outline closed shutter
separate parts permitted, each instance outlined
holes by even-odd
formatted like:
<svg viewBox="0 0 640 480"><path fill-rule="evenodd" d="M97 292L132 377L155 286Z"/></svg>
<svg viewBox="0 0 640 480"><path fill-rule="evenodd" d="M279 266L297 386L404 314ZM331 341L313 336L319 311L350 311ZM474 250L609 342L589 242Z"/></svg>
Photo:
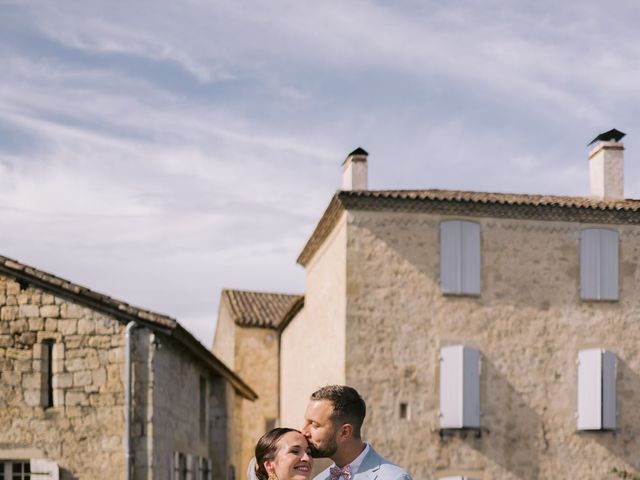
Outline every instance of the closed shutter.
<svg viewBox="0 0 640 480"><path fill-rule="evenodd" d="M479 371L480 353L477 349L460 345L454 345L441 348L440 371L440 428L448 429L469 428L480 428L480 396Z"/></svg>
<svg viewBox="0 0 640 480"><path fill-rule="evenodd" d="M602 353L602 429L611 430L615 430L617 413L616 402L616 387L617 365L616 355L612 352L604 351Z"/></svg>
<svg viewBox="0 0 640 480"><path fill-rule="evenodd" d="M439 412L440 428L460 428L463 426L462 417L462 396L463 388L462 384L463 380L460 374L463 362L462 355L462 346L456 345L441 348L440 367L440 410Z"/></svg>
<svg viewBox="0 0 640 480"><path fill-rule="evenodd" d="M33 480L59 480L59 469L57 463L51 460L47 459L30 459L30 470L31 474L30 478Z"/></svg>
<svg viewBox="0 0 640 480"><path fill-rule="evenodd" d="M617 300L619 292L619 279L618 270L619 266L618 253L619 246L618 233L617 231L603 229L599 231L600 235L600 272L601 270L600 297L603 300Z"/></svg>
<svg viewBox="0 0 640 480"><path fill-rule="evenodd" d="M581 297L588 300L617 300L619 296L619 236L617 231L605 229L585 229L581 231L580 252L580 275Z"/></svg>
<svg viewBox="0 0 640 480"><path fill-rule="evenodd" d="M598 229L586 229L581 231L580 246L580 279L581 297L584 299L599 299L600 258L600 238Z"/></svg>
<svg viewBox="0 0 640 480"><path fill-rule="evenodd" d="M448 221L440 223L440 272L441 288L444 293L461 293L461 280L460 275L461 269L462 231L461 222L457 221Z"/></svg>
<svg viewBox="0 0 640 480"><path fill-rule="evenodd" d="M599 430L602 426L601 418L602 406L602 358L601 349L589 349L580 351L578 355L578 373L577 426L579 430Z"/></svg>
<svg viewBox="0 0 640 480"><path fill-rule="evenodd" d="M461 221L462 241L461 281L462 289L461 293L474 294L480 294L480 225L473 222Z"/></svg>
<svg viewBox="0 0 640 480"><path fill-rule="evenodd" d="M480 353L476 348L464 347L463 350L463 426L466 428L480 428Z"/></svg>
<svg viewBox="0 0 640 480"><path fill-rule="evenodd" d="M480 294L481 257L480 242L480 225L472 221L445 221L440 223L440 276L441 288L444 293L469 294Z"/></svg>

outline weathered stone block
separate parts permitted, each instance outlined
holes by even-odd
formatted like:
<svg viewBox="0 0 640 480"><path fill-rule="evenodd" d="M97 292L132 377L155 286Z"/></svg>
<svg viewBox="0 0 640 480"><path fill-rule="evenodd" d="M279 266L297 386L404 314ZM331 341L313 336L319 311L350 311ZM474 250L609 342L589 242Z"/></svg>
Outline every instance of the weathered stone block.
<svg viewBox="0 0 640 480"><path fill-rule="evenodd" d="M20 285L15 281L8 281L6 285L6 291L7 295L12 295L14 296L19 294L20 292Z"/></svg>
<svg viewBox="0 0 640 480"><path fill-rule="evenodd" d="M89 338L87 344L91 347L95 347L103 349L110 347L111 343L111 338L107 335L94 335Z"/></svg>
<svg viewBox="0 0 640 480"><path fill-rule="evenodd" d="M49 294L43 293L41 297L41 304L44 305L52 305L55 303L55 299L53 295L51 294Z"/></svg>
<svg viewBox="0 0 640 480"><path fill-rule="evenodd" d="M24 332L20 334L16 340L16 343L28 347L33 345L36 341L36 332L31 331L29 332Z"/></svg>
<svg viewBox="0 0 640 480"><path fill-rule="evenodd" d="M69 373L61 373L53 376L53 389L57 388L62 389L71 387L73 384L73 375L75 374Z"/></svg>
<svg viewBox="0 0 640 480"><path fill-rule="evenodd" d="M40 318L31 318L28 320L29 330L34 331L39 331L44 329L44 319Z"/></svg>
<svg viewBox="0 0 640 480"><path fill-rule="evenodd" d="M20 317L31 318L40 317L40 309L38 305L28 304L30 305L20 305L18 314Z"/></svg>
<svg viewBox="0 0 640 480"><path fill-rule="evenodd" d="M34 407L40 405L41 398L39 390L25 390L23 391L24 399L25 403L29 406Z"/></svg>
<svg viewBox="0 0 640 480"><path fill-rule="evenodd" d="M73 335L77 333L77 320L65 318L58 320L58 331L65 335Z"/></svg>
<svg viewBox="0 0 640 480"><path fill-rule="evenodd" d="M0 319L3 320L10 320L8 321L15 320L18 316L18 307L8 306L4 306L0 308Z"/></svg>
<svg viewBox="0 0 640 480"><path fill-rule="evenodd" d="M15 320L10 323L10 332L13 334L21 333L28 330L28 323L26 319L21 318L16 320Z"/></svg>
<svg viewBox="0 0 640 480"><path fill-rule="evenodd" d="M63 303L61 307L60 312L61 317L69 319L78 319L82 317L86 312L84 308L78 305L69 303Z"/></svg>
<svg viewBox="0 0 640 480"><path fill-rule="evenodd" d="M83 392L71 391L67 391L65 397L65 405L71 407L73 406L88 405L88 399L87 395Z"/></svg>
<svg viewBox="0 0 640 480"><path fill-rule="evenodd" d="M96 318L95 323L96 333L106 335L110 335L116 333L116 321L109 318L101 317L103 318Z"/></svg>
<svg viewBox="0 0 640 480"><path fill-rule="evenodd" d="M57 329L57 320L52 318L46 318L45 323L45 331L51 332L55 332Z"/></svg>
<svg viewBox="0 0 640 480"><path fill-rule="evenodd" d="M65 359L65 365L67 372L75 372L85 370L87 369L86 362L84 358L75 358L71 359Z"/></svg>
<svg viewBox="0 0 640 480"><path fill-rule="evenodd" d="M87 336L83 335L69 335L65 337L65 344L68 349L76 349L84 347L87 343Z"/></svg>
<svg viewBox="0 0 640 480"><path fill-rule="evenodd" d="M93 320L89 318L82 318L78 320L78 334L93 334L95 331L95 324Z"/></svg>
<svg viewBox="0 0 640 480"><path fill-rule="evenodd" d="M22 375L22 385L23 389L27 390L31 389L32 390L36 390L40 388L41 377L40 374L32 373L27 373Z"/></svg>
<svg viewBox="0 0 640 480"><path fill-rule="evenodd" d="M93 371L92 374L93 380L92 378L92 383L97 386L101 386L105 384L107 377L106 368L105 370L104 366Z"/></svg>
<svg viewBox="0 0 640 480"><path fill-rule="evenodd" d="M73 387L81 387L86 386L91 384L92 380L92 371L80 371L73 374Z"/></svg>
<svg viewBox="0 0 640 480"><path fill-rule="evenodd" d="M0 347L3 348L13 347L14 345L14 339L12 335L0 335Z"/></svg>
<svg viewBox="0 0 640 480"><path fill-rule="evenodd" d="M54 305L45 305L40 307L40 316L44 317L53 318L58 318L60 313L60 310L58 306Z"/></svg>

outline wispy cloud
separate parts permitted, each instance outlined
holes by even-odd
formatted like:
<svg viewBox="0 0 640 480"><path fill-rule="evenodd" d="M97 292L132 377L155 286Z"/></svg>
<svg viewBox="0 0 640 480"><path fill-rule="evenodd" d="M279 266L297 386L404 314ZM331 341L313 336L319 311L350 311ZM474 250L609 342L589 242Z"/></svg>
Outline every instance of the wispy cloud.
<svg viewBox="0 0 640 480"><path fill-rule="evenodd" d="M316 3L220 0L190 2L6 2L0 24L0 227L3 231L2 252L134 302L178 316L208 344L212 333L218 290L223 286L301 291L303 273L293 262L340 180L340 160L352 148L361 145L370 150L371 185L380 188L430 187L579 194L586 191L585 143L601 129L640 130L632 105L639 100L638 6L630 2L562 4L545 1L528 4L501 0L436 2L325 1ZM627 177L640 179L640 167L629 161ZM631 194L639 194L640 182L628 181ZM626 146L633 153L636 144L631 134Z"/></svg>

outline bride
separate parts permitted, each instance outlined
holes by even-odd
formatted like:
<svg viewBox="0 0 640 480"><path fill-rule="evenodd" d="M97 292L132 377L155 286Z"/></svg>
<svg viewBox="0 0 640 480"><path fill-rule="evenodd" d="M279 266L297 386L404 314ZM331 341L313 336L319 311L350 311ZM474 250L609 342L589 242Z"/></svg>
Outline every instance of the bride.
<svg viewBox="0 0 640 480"><path fill-rule="evenodd" d="M262 436L257 443L255 450L255 457L249 465L248 480L309 480L313 463L306 438L297 430L289 428L275 428Z"/></svg>

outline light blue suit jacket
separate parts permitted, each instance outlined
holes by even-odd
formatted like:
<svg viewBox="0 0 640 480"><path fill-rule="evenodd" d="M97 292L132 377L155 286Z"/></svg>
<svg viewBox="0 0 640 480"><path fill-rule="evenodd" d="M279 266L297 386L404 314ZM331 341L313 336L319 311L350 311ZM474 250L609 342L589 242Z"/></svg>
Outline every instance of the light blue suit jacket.
<svg viewBox="0 0 640 480"><path fill-rule="evenodd" d="M411 480L409 474L399 467L393 464L376 453L370 445L370 449L365 457L356 474L352 476L352 480ZM314 480L330 480L329 467L314 478Z"/></svg>

